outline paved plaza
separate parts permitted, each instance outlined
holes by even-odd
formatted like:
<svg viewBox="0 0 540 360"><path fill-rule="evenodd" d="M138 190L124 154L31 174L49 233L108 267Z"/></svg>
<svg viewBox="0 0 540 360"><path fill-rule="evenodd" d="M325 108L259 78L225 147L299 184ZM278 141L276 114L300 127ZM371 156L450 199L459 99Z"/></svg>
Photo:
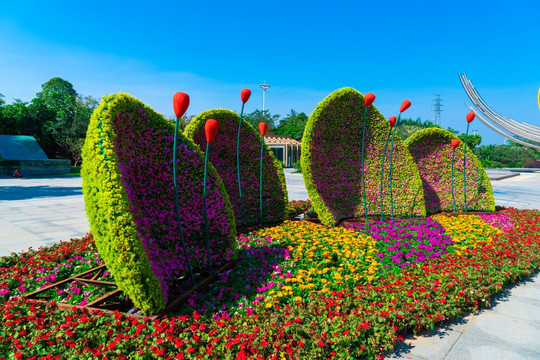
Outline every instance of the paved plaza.
<svg viewBox="0 0 540 360"><path fill-rule="evenodd" d="M392 359L431 360L446 359L540 359L540 278L538 270L535 274L509 288L502 294L496 297L493 305L488 309L472 314L417 337L409 336L398 347L396 352L387 357ZM13 252L26 251L30 246L34 249L85 235L89 230L81 192L82 182L81 177L27 178L0 177L0 256L6 256ZM496 205L525 209L540 209L540 173L517 173L487 170L492 183ZM291 169L285 169L289 200L304 200L308 198L301 174L293 173Z"/></svg>

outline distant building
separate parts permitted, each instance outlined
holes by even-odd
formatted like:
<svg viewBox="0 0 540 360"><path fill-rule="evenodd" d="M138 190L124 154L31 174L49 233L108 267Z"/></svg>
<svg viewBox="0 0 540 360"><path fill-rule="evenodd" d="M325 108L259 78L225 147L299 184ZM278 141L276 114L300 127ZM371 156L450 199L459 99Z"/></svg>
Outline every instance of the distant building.
<svg viewBox="0 0 540 360"><path fill-rule="evenodd" d="M265 141L266 145L270 147L274 154L276 158L284 164L284 167L292 167L294 163L300 160L301 152L301 143L295 140L289 136L281 135L265 135Z"/></svg>

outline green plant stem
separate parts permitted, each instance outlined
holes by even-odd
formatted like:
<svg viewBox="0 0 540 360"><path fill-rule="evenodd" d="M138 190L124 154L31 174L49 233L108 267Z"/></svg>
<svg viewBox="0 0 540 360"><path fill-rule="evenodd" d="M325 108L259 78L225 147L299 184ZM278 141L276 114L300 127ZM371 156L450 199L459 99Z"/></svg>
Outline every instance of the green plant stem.
<svg viewBox="0 0 540 360"><path fill-rule="evenodd" d="M244 106L244 102L242 105L240 117L239 122L237 138L237 174L238 180L239 194L241 202L241 208L244 224L244 228L248 226L246 218L243 200L242 193L241 185L240 164L240 141L241 129L242 121Z"/></svg>
<svg viewBox="0 0 540 360"><path fill-rule="evenodd" d="M208 159L210 147L210 143L207 143L205 158L204 182L203 188L204 208L204 219L205 231L206 247L208 259L209 274L212 274L211 261L210 253L209 236L208 224L207 211L207 194L206 196L207 188L207 177Z"/></svg>
<svg viewBox="0 0 540 360"><path fill-rule="evenodd" d="M390 164L389 179L390 189L391 211L391 218L393 221L394 217L394 213L393 196L392 174L393 172L393 144L397 127L399 124L400 119L401 115L401 112L400 112L396 121L396 122L392 136L391 146L390 153Z"/></svg>
<svg viewBox="0 0 540 360"><path fill-rule="evenodd" d="M369 222L368 217L368 212L366 196L365 177L364 163L365 143L366 124L367 120L367 113L370 107L366 107L364 114L365 114L364 119L363 127L362 142L361 166L362 170L362 188L363 202L365 215L366 219L366 223L368 223Z"/></svg>
<svg viewBox="0 0 540 360"><path fill-rule="evenodd" d="M467 142L467 138L470 124L468 121L468 123L465 136L464 146L464 150L463 169L463 177L464 197L464 212L467 213L467 204L466 185L466 162Z"/></svg>
<svg viewBox="0 0 540 360"><path fill-rule="evenodd" d="M264 134L261 138L261 143L260 164L260 223L261 229L263 226L263 206L262 202L263 182L263 156L264 138Z"/></svg>
<svg viewBox="0 0 540 360"><path fill-rule="evenodd" d="M453 148L452 159L451 178L451 188L453 204L453 209L454 213L456 213L456 209L454 193L454 168L455 152L455 148Z"/></svg>
<svg viewBox="0 0 540 360"><path fill-rule="evenodd" d="M387 149L388 143L392 129L389 130L386 141L382 158L381 170L380 181L380 203L381 221L385 220L384 219L383 212L383 179L384 167L385 157Z"/></svg>
<svg viewBox="0 0 540 360"><path fill-rule="evenodd" d="M177 217L177 222L184 254L188 267L193 286L196 286L196 282L193 273L190 261L189 256L185 242L181 221L179 209L179 201L177 181L177 167L176 163L177 147L178 123L179 119L176 118L175 128L175 132L173 146L173 180L175 196L175 209Z"/></svg>

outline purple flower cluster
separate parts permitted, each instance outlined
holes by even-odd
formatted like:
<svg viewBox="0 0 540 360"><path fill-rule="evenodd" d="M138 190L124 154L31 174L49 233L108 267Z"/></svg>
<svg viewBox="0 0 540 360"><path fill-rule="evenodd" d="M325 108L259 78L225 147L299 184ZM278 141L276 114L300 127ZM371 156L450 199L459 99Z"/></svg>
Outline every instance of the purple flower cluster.
<svg viewBox="0 0 540 360"><path fill-rule="evenodd" d="M263 293L270 289L279 289L285 285L284 279L292 277L291 271L286 269L292 267L292 260L288 249L280 245L279 241L272 241L270 237L262 238L247 236L242 236L237 239L238 257L235 268L219 274L219 280L215 282L206 293L193 293L187 303L178 312L183 314L192 313L195 309L199 314L210 313L215 318L229 317L229 313L238 312L244 312L249 313L253 310L252 305L262 302L265 297Z"/></svg>
<svg viewBox="0 0 540 360"><path fill-rule="evenodd" d="M453 211L451 178L452 156L453 151L450 141L453 135L447 131L440 129L427 129L412 138L408 144L409 150L415 161L422 180L424 191L426 208L428 212L433 213L443 211ZM480 165L473 162L474 154L468 151L466 161L466 175L467 205L468 209L481 210L490 210L491 185ZM462 209L464 205L463 172L463 143L456 149L454 159L454 198L457 209Z"/></svg>
<svg viewBox="0 0 540 360"><path fill-rule="evenodd" d="M357 224L351 224L349 228L360 231L364 231L370 235L376 240L379 251L377 255L381 262L384 268L391 269L393 268L399 271L405 267L439 257L448 252L448 247L452 246L454 243L449 236L444 234L445 230L438 222L430 218L422 219L411 218L407 219L387 222L376 222L365 225Z"/></svg>
<svg viewBox="0 0 540 360"><path fill-rule="evenodd" d="M123 182L131 208L131 213L153 272L160 283L166 300L174 281L187 271L186 255L182 248L175 210L172 163L173 132L169 129L153 128L147 119L144 108L135 112L119 114L113 124L116 135L114 145ZM207 268L207 257L204 234L203 201L203 183L204 161L194 148L190 149L184 144L189 141L179 134L180 142L177 148L178 189L181 221L189 258L194 268ZM235 238L229 234L230 225L225 208L225 199L219 190L219 180L209 171L207 201L211 259L213 268L221 266L227 260L226 253L232 246Z"/></svg>
<svg viewBox="0 0 540 360"><path fill-rule="evenodd" d="M345 218L364 215L361 162L362 152L362 131L365 107L363 96L353 89L342 89L340 97L331 95L317 107L318 117L310 130L311 142L309 146L311 167L310 171L316 190L335 221ZM390 128L386 120L373 105L368 111L366 130L364 165L367 207L370 215L380 214L380 178L383 152L386 139ZM400 215L423 215L423 201L418 176L411 157L399 139L394 140L393 158L393 189L394 213ZM390 146L388 146L383 177L383 212L390 215L391 210L389 176L389 162Z"/></svg>
<svg viewBox="0 0 540 360"><path fill-rule="evenodd" d="M196 129L192 139L205 152L207 143L203 124L206 119L211 117L217 120L220 124L218 133L210 148L209 161L213 164L222 180L225 188L230 198L238 227L245 226L242 214L239 192L237 171L236 144L238 128L238 115L227 111L211 110L200 115L192 121L200 121L201 125ZM244 120L241 127L240 150L240 170L243 202L248 225L259 224L260 214L259 194L260 188L260 153L261 139L253 128ZM278 176L278 169L274 163L271 151L267 148L263 155L263 190L262 197L264 222L269 223L283 221L287 204L287 189Z"/></svg>

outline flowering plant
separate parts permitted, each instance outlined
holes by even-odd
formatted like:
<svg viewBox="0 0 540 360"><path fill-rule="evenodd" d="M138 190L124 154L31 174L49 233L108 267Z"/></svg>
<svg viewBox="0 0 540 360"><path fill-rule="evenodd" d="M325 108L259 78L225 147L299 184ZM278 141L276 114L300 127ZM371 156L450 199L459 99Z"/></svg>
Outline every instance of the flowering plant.
<svg viewBox="0 0 540 360"><path fill-rule="evenodd" d="M238 177L236 170L236 141L238 131L239 115L231 111L222 109L217 109L204 112L195 117L185 129L184 134L202 149L206 148L206 140L204 130L204 124L206 120L211 118L217 120L220 124L220 134L213 143L209 158L222 180L225 188L230 197L236 220L237 226L245 226L242 214L242 202L239 195ZM242 188L242 194L248 225L258 224L259 220L259 173L260 169L259 156L251 156L260 152L261 137L255 129L246 121L242 119L241 128L240 151L243 155L240 159L240 165ZM274 223L288 218L288 196L282 167L277 161L268 146L264 145L263 160L263 176L265 183L263 190L263 208L265 222Z"/></svg>
<svg viewBox="0 0 540 360"><path fill-rule="evenodd" d="M343 88L332 93L319 104L308 120L302 141L302 171L309 196L322 223L328 226L335 225L339 220L350 217L360 217L364 215L361 168L363 121L366 109L364 97L357 91L351 88ZM395 212L396 216L412 215L417 216L425 215L424 196L421 180L413 160L401 141L396 139L393 152L394 172L393 198L396 205ZM380 176L385 140L390 129L388 123L372 104L367 116L364 170L366 189L367 207L370 215L379 214L380 204ZM383 172L382 211L386 214L391 214L390 197L389 170Z"/></svg>

